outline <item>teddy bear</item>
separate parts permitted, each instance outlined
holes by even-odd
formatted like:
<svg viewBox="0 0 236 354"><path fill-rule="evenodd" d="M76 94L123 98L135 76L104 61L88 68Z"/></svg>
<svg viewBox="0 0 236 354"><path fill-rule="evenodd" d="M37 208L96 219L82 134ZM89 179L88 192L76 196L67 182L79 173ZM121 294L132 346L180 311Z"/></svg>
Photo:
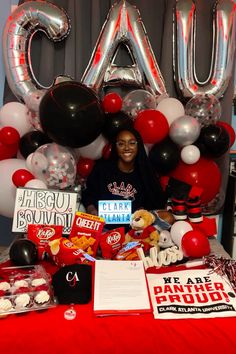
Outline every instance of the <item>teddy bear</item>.
<svg viewBox="0 0 236 354"><path fill-rule="evenodd" d="M130 223L131 229L126 233L125 238L125 243L133 241L140 241L143 247L145 254L151 247L155 246L159 250L159 246L158 244L160 236L159 233L153 224L155 220L155 216L150 212L144 209L139 209L132 214Z"/></svg>

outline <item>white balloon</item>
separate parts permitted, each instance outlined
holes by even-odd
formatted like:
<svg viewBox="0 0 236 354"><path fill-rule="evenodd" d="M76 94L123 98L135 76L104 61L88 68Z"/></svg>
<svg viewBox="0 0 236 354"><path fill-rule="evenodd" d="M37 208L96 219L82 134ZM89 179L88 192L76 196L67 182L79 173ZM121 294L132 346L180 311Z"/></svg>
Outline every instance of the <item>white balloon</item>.
<svg viewBox="0 0 236 354"><path fill-rule="evenodd" d="M172 122L179 117L183 116L185 113L185 109L183 105L180 101L175 98L163 98L158 104L156 109L165 115L166 118L170 126Z"/></svg>
<svg viewBox="0 0 236 354"><path fill-rule="evenodd" d="M181 153L181 157L182 161L186 163L187 164L193 164L197 162L200 158L200 151L198 147L194 145L189 145L182 148Z"/></svg>
<svg viewBox="0 0 236 354"><path fill-rule="evenodd" d="M2 106L0 110L0 125L1 127L10 126L14 128L19 132L20 136L22 136L28 132L32 130L32 128L27 116L27 109L25 105L21 103L17 102L11 102Z"/></svg>
<svg viewBox="0 0 236 354"><path fill-rule="evenodd" d="M33 179L29 181L25 184L25 186L23 187L28 188L44 189L48 189L47 185L42 181L38 179Z"/></svg>
<svg viewBox="0 0 236 354"><path fill-rule="evenodd" d="M25 160L15 159L7 159L0 161L0 174L1 178L0 199L0 215L2 215L10 218L13 217L15 203L16 189L16 188L12 181L12 176L15 171L19 169L26 169L26 167Z"/></svg>
<svg viewBox="0 0 236 354"><path fill-rule="evenodd" d="M191 225L188 222L184 221L176 221L171 227L170 231L171 237L174 243L179 247L181 247L181 245L182 239L185 233L192 230L193 229Z"/></svg>
<svg viewBox="0 0 236 354"><path fill-rule="evenodd" d="M77 149L75 149L76 154L84 158L88 158L94 160L96 160L102 157L103 148L104 148L107 143L107 141L101 133L93 142L87 145Z"/></svg>

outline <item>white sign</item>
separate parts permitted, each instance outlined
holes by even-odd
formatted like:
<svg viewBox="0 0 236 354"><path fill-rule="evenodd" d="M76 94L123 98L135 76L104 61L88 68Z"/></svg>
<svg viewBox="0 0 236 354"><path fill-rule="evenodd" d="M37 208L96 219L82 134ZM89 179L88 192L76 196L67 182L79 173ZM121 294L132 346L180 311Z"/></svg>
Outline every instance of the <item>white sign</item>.
<svg viewBox="0 0 236 354"><path fill-rule="evenodd" d="M131 200L100 200L98 203L98 212L99 216L105 219L106 224L129 224L130 222L132 210L132 204Z"/></svg>
<svg viewBox="0 0 236 354"><path fill-rule="evenodd" d="M51 190L43 190L23 188L18 188L16 195L15 206L13 219L12 232L18 232L23 233L27 232L28 224L64 225L63 234L70 234L71 228L76 210L77 194L72 192Z"/></svg>

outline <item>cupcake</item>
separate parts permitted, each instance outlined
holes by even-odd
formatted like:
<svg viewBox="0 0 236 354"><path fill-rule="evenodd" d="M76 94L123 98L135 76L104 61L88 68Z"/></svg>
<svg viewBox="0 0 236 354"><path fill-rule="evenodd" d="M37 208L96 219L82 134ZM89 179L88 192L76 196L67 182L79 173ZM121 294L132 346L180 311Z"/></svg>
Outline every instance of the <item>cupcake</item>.
<svg viewBox="0 0 236 354"><path fill-rule="evenodd" d="M48 285L45 279L43 278L36 278L32 281L31 286L32 286L34 291L39 291L43 290L47 291L48 289Z"/></svg>
<svg viewBox="0 0 236 354"><path fill-rule="evenodd" d="M8 312L12 310L13 309L12 302L8 299L0 298L0 313Z"/></svg>
<svg viewBox="0 0 236 354"><path fill-rule="evenodd" d="M43 305L49 302L50 300L50 296L47 291L43 290L39 292L38 292L36 296L34 298L35 303L39 305Z"/></svg>
<svg viewBox="0 0 236 354"><path fill-rule="evenodd" d="M28 283L27 281L22 279L23 280L18 280L14 282L13 286L16 288L26 288L28 287Z"/></svg>
<svg viewBox="0 0 236 354"><path fill-rule="evenodd" d="M0 291L6 292L10 290L11 286L10 283L9 283L6 281L1 281L0 284Z"/></svg>
<svg viewBox="0 0 236 354"><path fill-rule="evenodd" d="M23 309L25 309L30 306L31 302L31 298L30 298L29 294L25 293L23 294L21 294L15 297L14 302L16 310Z"/></svg>

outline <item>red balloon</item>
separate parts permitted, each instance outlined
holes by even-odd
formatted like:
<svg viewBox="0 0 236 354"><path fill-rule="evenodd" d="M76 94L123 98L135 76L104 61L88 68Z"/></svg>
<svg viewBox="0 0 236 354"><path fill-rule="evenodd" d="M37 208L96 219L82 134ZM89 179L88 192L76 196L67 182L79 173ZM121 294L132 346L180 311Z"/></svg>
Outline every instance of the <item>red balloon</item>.
<svg viewBox="0 0 236 354"><path fill-rule="evenodd" d="M19 169L14 172L12 176L12 181L16 187L24 187L27 182L35 178L32 174L32 173L25 169Z"/></svg>
<svg viewBox="0 0 236 354"><path fill-rule="evenodd" d="M219 120L216 124L216 125L221 126L228 132L230 139L230 148L234 143L236 138L236 134L234 129L231 125L226 122L220 121Z"/></svg>
<svg viewBox="0 0 236 354"><path fill-rule="evenodd" d="M182 239L181 244L184 255L188 257L199 258L200 258L209 254L210 252L210 246L209 241L205 234L203 232L196 230L192 230L185 233Z"/></svg>
<svg viewBox="0 0 236 354"><path fill-rule="evenodd" d="M11 158L15 156L18 150L18 144L11 145L7 145L3 144L0 140L0 161L2 160Z"/></svg>
<svg viewBox="0 0 236 354"><path fill-rule="evenodd" d="M194 164L186 164L181 161L175 170L171 171L170 176L189 184L193 186L199 187L203 189L203 192L201 196L201 202L204 204L210 202L216 196L219 191L221 183L221 173L219 168L217 164L212 160L206 159L202 157Z"/></svg>
<svg viewBox="0 0 236 354"><path fill-rule="evenodd" d="M168 134L169 132L169 124L166 118L160 111L152 109L148 109L140 112L139 113L136 118L134 123L134 127L141 135L144 143L147 144L155 144L162 141Z"/></svg>
<svg viewBox="0 0 236 354"><path fill-rule="evenodd" d="M106 95L105 95L102 101L103 108L105 112L110 113L116 113L120 111L122 107L122 99L120 95L116 93L110 93Z"/></svg>
<svg viewBox="0 0 236 354"><path fill-rule="evenodd" d="M88 177L88 176L91 172L93 168L95 162L94 161L94 160L88 158L84 158L80 157L78 162L77 165L77 172L80 176L84 178Z"/></svg>
<svg viewBox="0 0 236 354"><path fill-rule="evenodd" d="M15 128L8 126L4 127L0 130L0 141L5 145L15 145L19 143L20 139L20 135L18 131Z"/></svg>
<svg viewBox="0 0 236 354"><path fill-rule="evenodd" d="M107 143L104 147L102 151L102 157L105 159L109 159L111 153L112 147L113 146L109 143Z"/></svg>

